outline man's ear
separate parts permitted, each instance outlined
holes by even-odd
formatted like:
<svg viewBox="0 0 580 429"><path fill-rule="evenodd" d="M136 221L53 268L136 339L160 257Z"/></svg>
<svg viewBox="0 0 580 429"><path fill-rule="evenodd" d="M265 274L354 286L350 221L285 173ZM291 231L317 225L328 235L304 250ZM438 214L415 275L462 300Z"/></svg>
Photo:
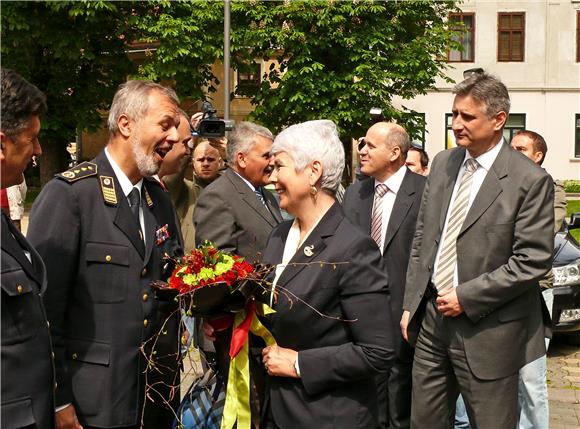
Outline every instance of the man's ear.
<svg viewBox="0 0 580 429"><path fill-rule="evenodd" d="M499 111L495 116L495 123L494 130L497 131L501 130L504 127L508 117L507 113L503 111Z"/></svg>
<svg viewBox="0 0 580 429"><path fill-rule="evenodd" d="M534 157L533 161L537 164L539 165L541 160L543 159L544 155L541 151L535 151L533 157L534 155Z"/></svg>
<svg viewBox="0 0 580 429"><path fill-rule="evenodd" d="M134 122L128 118L125 114L122 114L118 117L117 122L119 132L123 137L128 138L130 137L133 130L133 126Z"/></svg>
<svg viewBox="0 0 580 429"><path fill-rule="evenodd" d="M240 168L244 168L244 170L247 166L247 163L245 157L246 155L242 152L237 152L235 156L236 162L236 163Z"/></svg>

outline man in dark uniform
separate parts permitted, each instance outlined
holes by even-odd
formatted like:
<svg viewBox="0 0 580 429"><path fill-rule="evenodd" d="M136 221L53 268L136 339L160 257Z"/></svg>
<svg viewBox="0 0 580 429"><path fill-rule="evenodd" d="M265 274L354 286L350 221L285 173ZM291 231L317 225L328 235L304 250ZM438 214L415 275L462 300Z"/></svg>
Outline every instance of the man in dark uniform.
<svg viewBox="0 0 580 429"><path fill-rule="evenodd" d="M106 149L90 162L86 162L60 174L46 185L33 206L28 236L45 260L48 274L48 289L45 300L55 350L58 387L56 391L57 428L79 428L142 427L155 429L171 427L175 402L179 400L178 339L178 311L176 302L157 299L151 285L152 281L167 280L172 267L164 258L165 253L173 257L181 254L181 241L175 214L168 196L156 180L149 178L157 172L164 156L179 139L178 128L180 117L177 97L173 91L149 81L129 81L121 86L114 98L108 120L110 138Z"/></svg>
<svg viewBox="0 0 580 429"><path fill-rule="evenodd" d="M54 428L54 379L50 336L41 295L46 291L46 275L44 265L40 257L3 212L1 218L1 335L1 417L2 427L13 427ZM0 136L0 184L2 189L21 183L23 179L22 173L33 157L42 153L38 138L40 128L40 116L46 111L46 97L36 88L10 69L1 69L1 106L2 118Z"/></svg>

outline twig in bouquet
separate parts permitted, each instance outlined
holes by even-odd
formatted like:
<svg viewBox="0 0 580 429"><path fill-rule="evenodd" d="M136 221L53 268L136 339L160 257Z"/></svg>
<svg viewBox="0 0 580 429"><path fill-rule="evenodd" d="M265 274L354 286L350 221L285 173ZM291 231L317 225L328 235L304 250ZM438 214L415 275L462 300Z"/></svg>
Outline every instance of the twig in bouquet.
<svg viewBox="0 0 580 429"><path fill-rule="evenodd" d="M167 323L174 317L180 317L180 310L177 308L167 316L158 332L140 345L140 351L146 360L146 364L144 372L145 384L144 396L152 403L156 402L151 393L153 392L158 397L173 414L176 419L177 417L171 402L174 400L176 392L180 387L180 372L177 368L181 357L179 350L175 353L158 356L158 350L156 350L156 346L160 337L168 334ZM151 383L149 377L154 372L161 375L169 373L174 373L171 385L165 381L158 381ZM146 400L141 411L141 425L144 424L145 409L148 405ZM169 393L158 391L157 386L163 386L168 388ZM169 362L175 358L175 366L172 366ZM161 363L162 360L170 361L165 364ZM146 350L150 348L150 353Z"/></svg>
<svg viewBox="0 0 580 429"><path fill-rule="evenodd" d="M310 304L293 293L288 289L280 285L276 285L276 290L280 289L279 290L285 294L290 303L290 307L292 308L292 302L291 298L293 298L305 305L312 310L321 317L342 322L346 322L350 323L358 321L358 319L345 319L338 316L333 316L325 314Z"/></svg>

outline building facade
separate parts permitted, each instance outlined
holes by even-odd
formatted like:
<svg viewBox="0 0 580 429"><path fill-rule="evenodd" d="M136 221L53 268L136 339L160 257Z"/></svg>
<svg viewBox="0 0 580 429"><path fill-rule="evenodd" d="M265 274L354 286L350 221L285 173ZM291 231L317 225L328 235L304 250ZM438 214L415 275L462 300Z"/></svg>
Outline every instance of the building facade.
<svg viewBox="0 0 580 429"><path fill-rule="evenodd" d="M462 81L465 70L480 68L499 77L507 85L511 99L511 112L504 134L508 142L519 129L531 129L545 137L549 149L543 166L555 179L580 179L580 0L528 0L506 1L472 0L461 4L461 13L449 16L463 32L458 39L464 49L448 52L449 68L446 73L456 82ZM439 79L435 90L411 100L395 100L395 102L424 114L426 123L425 147L431 158L438 152L455 145L451 130L452 84Z"/></svg>

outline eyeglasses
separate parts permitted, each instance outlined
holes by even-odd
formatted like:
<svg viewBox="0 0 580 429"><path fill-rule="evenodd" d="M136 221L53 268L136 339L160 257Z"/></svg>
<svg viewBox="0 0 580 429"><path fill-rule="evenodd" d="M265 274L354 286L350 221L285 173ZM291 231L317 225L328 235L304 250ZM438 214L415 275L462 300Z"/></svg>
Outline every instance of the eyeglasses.
<svg viewBox="0 0 580 429"><path fill-rule="evenodd" d="M366 144L366 142L364 138L360 138L357 147L359 152L363 149Z"/></svg>

